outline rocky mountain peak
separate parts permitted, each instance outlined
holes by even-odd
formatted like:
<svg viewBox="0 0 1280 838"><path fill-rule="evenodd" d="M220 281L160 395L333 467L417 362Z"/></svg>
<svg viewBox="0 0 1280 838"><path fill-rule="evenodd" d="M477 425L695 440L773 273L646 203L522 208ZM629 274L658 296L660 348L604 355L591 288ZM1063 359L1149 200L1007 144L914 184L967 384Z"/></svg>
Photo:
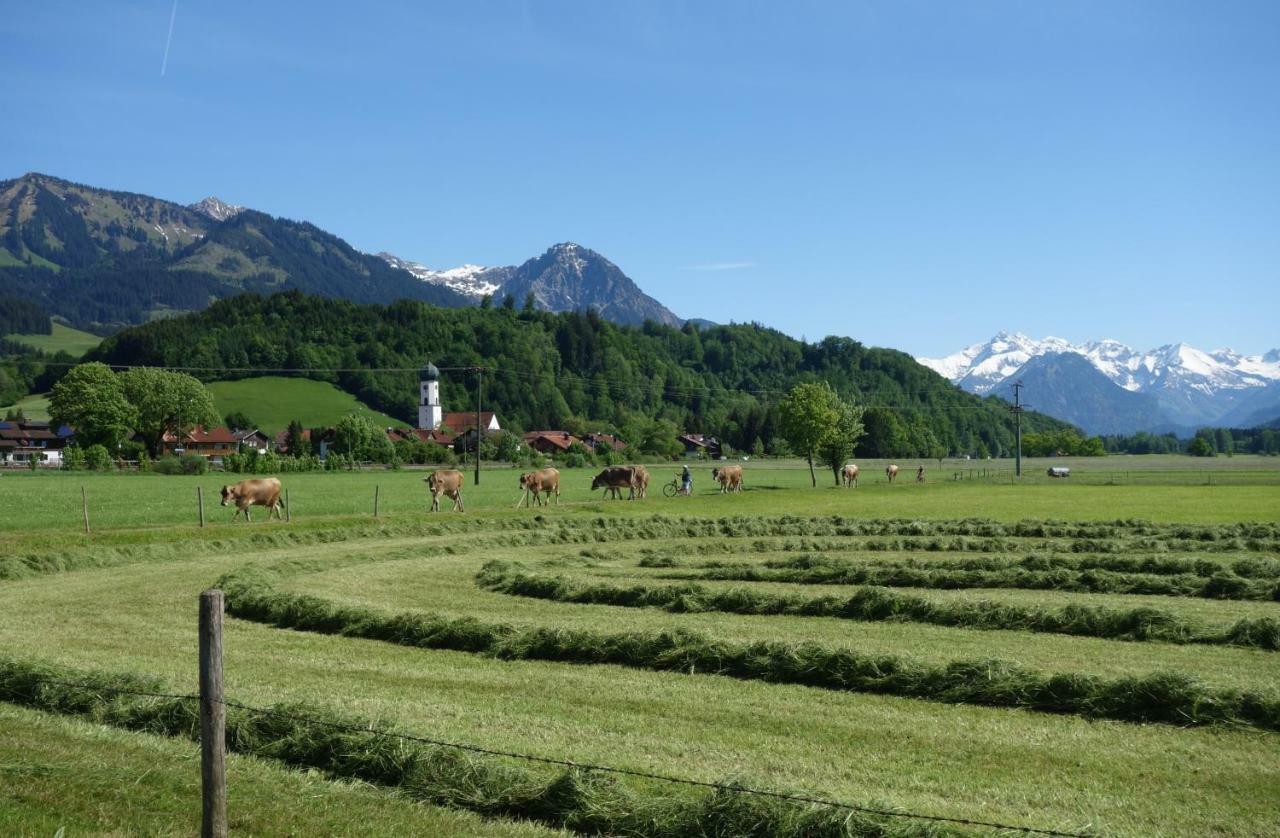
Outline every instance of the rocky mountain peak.
<svg viewBox="0 0 1280 838"><path fill-rule="evenodd" d="M209 196L191 205L188 208L216 221L223 221L236 215L243 211L244 207L227 203L214 196Z"/></svg>

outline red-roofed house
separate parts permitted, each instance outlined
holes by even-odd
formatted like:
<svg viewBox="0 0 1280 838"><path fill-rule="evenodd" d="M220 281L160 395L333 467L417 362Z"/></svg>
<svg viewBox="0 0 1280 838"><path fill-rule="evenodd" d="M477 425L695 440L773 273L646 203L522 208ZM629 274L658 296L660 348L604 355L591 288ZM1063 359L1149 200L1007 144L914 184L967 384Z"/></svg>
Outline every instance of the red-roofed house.
<svg viewBox="0 0 1280 838"><path fill-rule="evenodd" d="M584 436L583 441L584 445L594 453L603 450L611 450L615 452L621 452L627 445L615 435L602 433L589 433Z"/></svg>
<svg viewBox="0 0 1280 838"><path fill-rule="evenodd" d="M390 427L386 431L387 436L393 443L402 440L416 440L429 444L434 444L451 448L457 435L438 430Z"/></svg>
<svg viewBox="0 0 1280 838"><path fill-rule="evenodd" d="M523 437L524 444L542 454L553 454L562 453L568 450L570 446L576 443L581 445L583 441L579 438L565 431L544 430L528 432Z"/></svg>
<svg viewBox="0 0 1280 838"><path fill-rule="evenodd" d="M188 432L179 436L167 431L162 438L161 450L163 455L196 455L208 457L221 457L238 451L240 441L232 431L225 427L206 429L198 424Z"/></svg>

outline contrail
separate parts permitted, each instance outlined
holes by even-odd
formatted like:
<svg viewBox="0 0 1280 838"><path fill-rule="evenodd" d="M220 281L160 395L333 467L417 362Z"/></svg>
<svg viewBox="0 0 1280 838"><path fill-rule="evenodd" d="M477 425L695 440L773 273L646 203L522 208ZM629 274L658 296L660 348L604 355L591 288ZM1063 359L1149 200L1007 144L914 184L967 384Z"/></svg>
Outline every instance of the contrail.
<svg viewBox="0 0 1280 838"><path fill-rule="evenodd" d="M176 17L176 12L178 4L178 0L174 0L166 43L164 51L164 55L162 63L161 76L164 77L167 69L167 63Z"/></svg>

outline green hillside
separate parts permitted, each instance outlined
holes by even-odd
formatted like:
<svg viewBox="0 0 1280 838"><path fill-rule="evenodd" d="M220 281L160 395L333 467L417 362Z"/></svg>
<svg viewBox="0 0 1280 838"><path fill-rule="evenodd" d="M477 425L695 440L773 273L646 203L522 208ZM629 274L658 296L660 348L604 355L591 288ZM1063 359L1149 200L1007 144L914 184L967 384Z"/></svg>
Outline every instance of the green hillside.
<svg viewBox="0 0 1280 838"><path fill-rule="evenodd" d="M47 421L49 417L49 397L47 393L29 395L12 404L0 408L0 419L10 410L20 408L25 418L32 421Z"/></svg>
<svg viewBox="0 0 1280 838"><path fill-rule="evenodd" d="M298 419L305 427L328 426L350 412L359 411L369 415L380 427L395 426L403 427L407 424L370 408L348 393L328 383L308 379L266 376L239 380L214 382L208 385L214 397L219 414L224 416L233 412L242 412L263 431L272 434L285 429L291 420Z"/></svg>
<svg viewBox="0 0 1280 838"><path fill-rule="evenodd" d="M52 334L8 334L6 338L23 344L45 353L52 354L62 351L77 357L98 346L103 339L99 336L75 329L57 322L52 322Z"/></svg>

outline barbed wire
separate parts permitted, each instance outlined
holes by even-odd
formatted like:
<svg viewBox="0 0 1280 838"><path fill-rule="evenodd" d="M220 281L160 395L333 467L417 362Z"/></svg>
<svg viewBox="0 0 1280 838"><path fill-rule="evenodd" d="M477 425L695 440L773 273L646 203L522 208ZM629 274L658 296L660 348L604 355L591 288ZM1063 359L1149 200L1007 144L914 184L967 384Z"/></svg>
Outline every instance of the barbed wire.
<svg viewBox="0 0 1280 838"><path fill-rule="evenodd" d="M863 814L912 819L1063 838L1092 838L1091 833L1073 832L957 817L878 808L800 794L773 791L739 785L690 779L669 775L491 748L448 740L384 730L370 726L349 724L266 708L256 707L223 698L218 704L261 715L321 726L340 731L392 738L443 748L581 770L614 774L669 783L840 809ZM200 695L167 693L47 679L42 679L40 683L130 696L200 702Z"/></svg>

